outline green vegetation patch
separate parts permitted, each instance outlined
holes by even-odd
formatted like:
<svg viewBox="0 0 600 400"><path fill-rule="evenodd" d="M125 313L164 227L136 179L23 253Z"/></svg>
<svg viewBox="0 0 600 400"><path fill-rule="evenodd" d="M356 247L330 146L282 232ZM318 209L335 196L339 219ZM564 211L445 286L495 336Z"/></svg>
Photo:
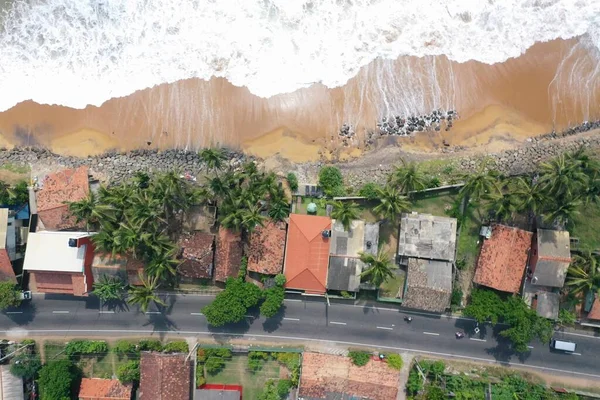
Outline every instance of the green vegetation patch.
<svg viewBox="0 0 600 400"><path fill-rule="evenodd" d="M402 298L404 285L406 276L406 272L400 269L396 269L394 272L394 277L387 280L380 285L379 292L379 298Z"/></svg>
<svg viewBox="0 0 600 400"><path fill-rule="evenodd" d="M575 248L586 250L600 250L600 236L598 233L598 228L600 225L600 203L591 203L579 206L579 214L577 214L573 217L571 233L573 238L577 238L579 241Z"/></svg>

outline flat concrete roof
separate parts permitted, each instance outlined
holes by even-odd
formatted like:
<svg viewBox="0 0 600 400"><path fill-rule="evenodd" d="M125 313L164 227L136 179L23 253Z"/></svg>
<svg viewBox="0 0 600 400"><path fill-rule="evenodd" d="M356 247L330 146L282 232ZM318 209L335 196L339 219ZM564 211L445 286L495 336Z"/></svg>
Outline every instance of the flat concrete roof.
<svg viewBox="0 0 600 400"><path fill-rule="evenodd" d="M84 258L87 245L79 247L69 247L68 242L70 238L80 238L92 235L87 232L64 232L42 231L44 232L29 233L28 237L28 241L23 268L24 270L41 271L74 272L83 272Z"/></svg>
<svg viewBox="0 0 600 400"><path fill-rule="evenodd" d="M401 217L399 239L398 255L403 256L420 258L432 260L454 261L456 244L457 222L456 218L441 217L413 212L411 213L403 213Z"/></svg>
<svg viewBox="0 0 600 400"><path fill-rule="evenodd" d="M358 257L360 252L364 251L365 241L365 222L360 220L353 220L349 231L345 231L341 222L332 219L331 237L330 242L330 253L333 255Z"/></svg>

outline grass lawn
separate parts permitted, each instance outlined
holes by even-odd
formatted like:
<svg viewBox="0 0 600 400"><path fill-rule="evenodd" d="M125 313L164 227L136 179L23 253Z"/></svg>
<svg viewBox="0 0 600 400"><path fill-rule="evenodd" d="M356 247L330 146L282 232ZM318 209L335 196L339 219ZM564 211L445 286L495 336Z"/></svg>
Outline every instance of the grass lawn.
<svg viewBox="0 0 600 400"><path fill-rule="evenodd" d="M295 209L295 213L298 214L307 214L307 210L306 209L308 204L312 202L313 202L318 205L317 206L317 214L315 215L322 216L326 216L326 210L324 207L320 207L318 199L306 197L302 197L302 202L300 203L295 203L296 208Z"/></svg>
<svg viewBox="0 0 600 400"><path fill-rule="evenodd" d="M589 204L580 206L580 214L574 217L571 232L571 237L579 239L579 244L576 248L584 250L600 250L600 233L598 233L598 228L600 225L600 205L596 204Z"/></svg>
<svg viewBox="0 0 600 400"><path fill-rule="evenodd" d="M479 234L481 223L479 219L475 214L471 216L467 217L463 226L461 226L460 237L458 243L457 256L457 260L465 259L465 269L473 268L479 251Z"/></svg>
<svg viewBox="0 0 600 400"><path fill-rule="evenodd" d="M422 213L426 213L437 216L447 216L446 211L451 207L455 200L456 196L454 192L445 191L440 193L439 195L435 195L417 196L412 207L412 211L416 211Z"/></svg>
<svg viewBox="0 0 600 400"><path fill-rule="evenodd" d="M72 361L82 370L84 377L110 378L115 374L117 366L127 361L127 358L119 362L115 354L109 351L107 354L95 356L81 356L80 358L76 358ZM65 343L49 341L44 343L44 348L45 362L55 361L68 359L67 355L64 352L66 345Z"/></svg>
<svg viewBox="0 0 600 400"><path fill-rule="evenodd" d="M44 342L44 359L46 363L52 361L67 359L67 357L64 351L66 344L59 342Z"/></svg>
<svg viewBox="0 0 600 400"><path fill-rule="evenodd" d="M403 294L398 292L403 290L405 279L405 271L398 269L395 272L395 277L389 279L380 286L379 295L380 298L402 298Z"/></svg>
<svg viewBox="0 0 600 400"><path fill-rule="evenodd" d="M257 399L259 394L262 390L267 380L272 379L280 379L281 366L277 361L271 360L264 362L262 370L255 372L251 372L248 368L248 357L245 355L233 355L232 359L226 362L224 369L215 375L206 374L206 382L210 384L234 384L243 386L243 399Z"/></svg>

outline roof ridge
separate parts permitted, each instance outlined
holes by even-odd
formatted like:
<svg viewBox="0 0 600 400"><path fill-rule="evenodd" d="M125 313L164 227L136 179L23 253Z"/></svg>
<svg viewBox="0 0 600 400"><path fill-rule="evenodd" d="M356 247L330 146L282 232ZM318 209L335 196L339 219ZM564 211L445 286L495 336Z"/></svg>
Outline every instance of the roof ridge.
<svg viewBox="0 0 600 400"><path fill-rule="evenodd" d="M323 284L314 274L309 268L305 268L297 274L288 282L286 283L290 283L295 279L306 271L307 272L308 272L317 283L325 288L326 288L326 283L324 286Z"/></svg>

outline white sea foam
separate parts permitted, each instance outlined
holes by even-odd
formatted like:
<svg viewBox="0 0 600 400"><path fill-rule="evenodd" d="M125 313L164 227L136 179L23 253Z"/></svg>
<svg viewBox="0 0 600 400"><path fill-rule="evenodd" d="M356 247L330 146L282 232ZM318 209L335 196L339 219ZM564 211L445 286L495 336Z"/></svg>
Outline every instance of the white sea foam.
<svg viewBox="0 0 600 400"><path fill-rule="evenodd" d="M402 55L445 55L456 61L477 60L486 63L496 63L519 55L536 42L584 35L589 31L598 32L600 24L600 0L590 0L263 0L32 0L16 2L5 17L0 36L0 110L4 110L23 100L32 99L38 102L81 108L88 104L99 105L110 98L128 95L134 91L162 83L193 77L208 79L214 76L224 77L237 86L245 86L256 95L266 97L295 90L319 81L329 87L341 86L362 67L378 57L394 59Z"/></svg>

